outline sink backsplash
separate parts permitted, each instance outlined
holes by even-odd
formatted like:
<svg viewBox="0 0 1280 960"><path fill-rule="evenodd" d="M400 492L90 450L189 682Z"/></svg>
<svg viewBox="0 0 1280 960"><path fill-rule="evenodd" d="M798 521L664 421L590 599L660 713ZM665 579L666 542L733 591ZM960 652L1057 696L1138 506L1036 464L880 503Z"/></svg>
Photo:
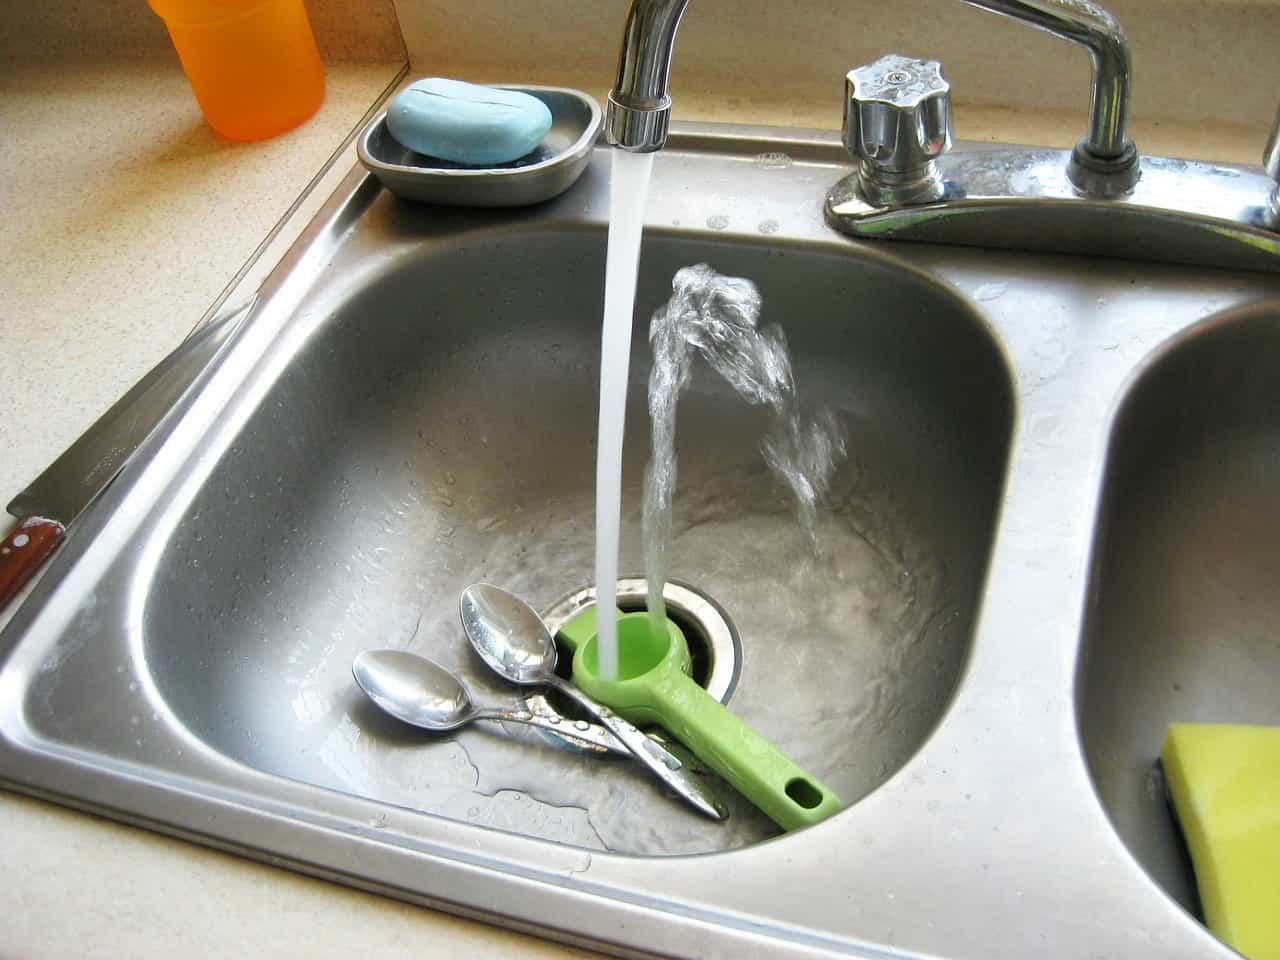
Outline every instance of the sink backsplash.
<svg viewBox="0 0 1280 960"><path fill-rule="evenodd" d="M672 87L675 120L713 119L838 129L843 74L888 52L941 59L952 84L959 138L1003 139L1070 147L1081 132L1089 101L1089 59L1072 45L954 0L900 0L892 5L860 0L693 0L680 28ZM1125 28L1135 61L1131 129L1142 151L1255 164L1277 106L1273 64L1280 62L1280 0L1113 0L1105 4ZM627 0L537 0L514 8L507 0L305 0L325 62L349 60L399 60L407 47L414 74L454 76L480 82L537 82L575 86L603 99L613 79ZM8 29L0 33L0 61L174 57L162 23L142 0L106 0L94 4L0 2Z"/></svg>
<svg viewBox="0 0 1280 960"><path fill-rule="evenodd" d="M953 0L903 0L890 4L853 0L692 0L681 25L671 86L675 119L699 119L699 109L723 119L757 119L761 108L800 102L807 107L783 115L836 130L840 122L840 97L845 71L889 52L941 59L952 84L960 138L999 136L999 127L974 118L974 108L1008 107L1023 115L1062 114L1060 145L1070 145L1081 132L1089 103L1089 62L1073 45ZM1256 163L1278 104L1273 65L1280 61L1280 4L1274 0L1113 0L1105 4L1125 28L1133 49L1135 75L1132 122L1139 148L1166 150L1151 138L1167 138L1170 125L1199 131L1191 156ZM506 0L394 0L415 72L456 75L479 81L533 81L578 86L602 97L613 79L626 5L625 0L584 4L579 0L541 0L515 8Z"/></svg>
<svg viewBox="0 0 1280 960"><path fill-rule="evenodd" d="M0 0L0 20L6 27L0 34L0 63L20 63L24 60L58 61L65 60L173 58L177 60L163 22L144 0L95 0L91 3L74 3L63 0L35 4ZM304 0L322 58L326 62L344 61L377 62L403 60L404 52L392 0Z"/></svg>

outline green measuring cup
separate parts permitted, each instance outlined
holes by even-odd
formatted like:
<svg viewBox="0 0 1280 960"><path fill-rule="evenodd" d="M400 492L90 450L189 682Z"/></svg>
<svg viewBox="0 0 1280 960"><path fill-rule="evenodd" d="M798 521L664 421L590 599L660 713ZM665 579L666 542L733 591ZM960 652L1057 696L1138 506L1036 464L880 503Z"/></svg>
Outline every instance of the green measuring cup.
<svg viewBox="0 0 1280 960"><path fill-rule="evenodd" d="M701 688L689 675L689 652L684 636L676 625L667 620L667 636L652 631L647 613L618 614L619 678L609 682L599 677L596 610L591 607L561 628L560 639L573 650L573 681L580 689L636 725L657 724L666 729L784 830L794 830L817 823L841 809L838 796Z"/></svg>

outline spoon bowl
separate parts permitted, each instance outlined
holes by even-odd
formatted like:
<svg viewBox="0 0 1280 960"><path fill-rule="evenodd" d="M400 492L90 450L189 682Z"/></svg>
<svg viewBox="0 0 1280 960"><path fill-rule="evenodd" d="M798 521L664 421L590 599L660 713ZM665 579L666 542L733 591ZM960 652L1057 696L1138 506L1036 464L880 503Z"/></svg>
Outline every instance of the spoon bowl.
<svg viewBox="0 0 1280 960"><path fill-rule="evenodd" d="M596 724L579 724L570 729L556 717L543 716L529 710L477 705L469 689L462 679L443 666L427 658L402 650L380 649L361 652L353 661L352 670L356 682L375 704L392 717L419 728L437 732L452 731L476 719L518 723L538 728L551 735L558 744L587 753L629 755L629 751L607 730Z"/></svg>
<svg viewBox="0 0 1280 960"><path fill-rule="evenodd" d="M521 685L537 685L548 683L554 676L557 654L553 638L538 613L520 598L502 588L486 583L476 583L463 592L460 603L463 628L474 649L494 672L510 682Z"/></svg>
<svg viewBox="0 0 1280 960"><path fill-rule="evenodd" d="M414 726L433 731L446 731L455 729L477 717L478 713L468 687L455 674L431 660L402 650L380 649L361 652L353 661L352 672L357 683L373 702L389 715Z"/></svg>

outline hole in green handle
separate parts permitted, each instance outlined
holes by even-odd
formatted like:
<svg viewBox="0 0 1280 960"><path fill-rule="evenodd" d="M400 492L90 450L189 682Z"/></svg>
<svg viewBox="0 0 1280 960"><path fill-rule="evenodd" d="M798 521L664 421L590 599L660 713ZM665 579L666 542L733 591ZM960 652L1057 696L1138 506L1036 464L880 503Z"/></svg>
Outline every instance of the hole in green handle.
<svg viewBox="0 0 1280 960"><path fill-rule="evenodd" d="M785 792L790 799L800 806L806 809L813 809L819 806L823 799L822 792L808 780L797 777L789 781L785 786Z"/></svg>

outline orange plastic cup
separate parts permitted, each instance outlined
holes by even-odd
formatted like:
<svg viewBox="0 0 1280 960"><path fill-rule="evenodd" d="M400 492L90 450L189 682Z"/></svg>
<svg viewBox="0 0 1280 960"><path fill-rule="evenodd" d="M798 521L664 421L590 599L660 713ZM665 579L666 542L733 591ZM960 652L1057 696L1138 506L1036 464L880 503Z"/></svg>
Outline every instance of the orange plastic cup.
<svg viewBox="0 0 1280 960"><path fill-rule="evenodd" d="M314 37L302 0L148 0L149 5L165 22L198 103L210 127L228 138L247 141L269 138L299 125L314 113L324 98L324 74Z"/></svg>

